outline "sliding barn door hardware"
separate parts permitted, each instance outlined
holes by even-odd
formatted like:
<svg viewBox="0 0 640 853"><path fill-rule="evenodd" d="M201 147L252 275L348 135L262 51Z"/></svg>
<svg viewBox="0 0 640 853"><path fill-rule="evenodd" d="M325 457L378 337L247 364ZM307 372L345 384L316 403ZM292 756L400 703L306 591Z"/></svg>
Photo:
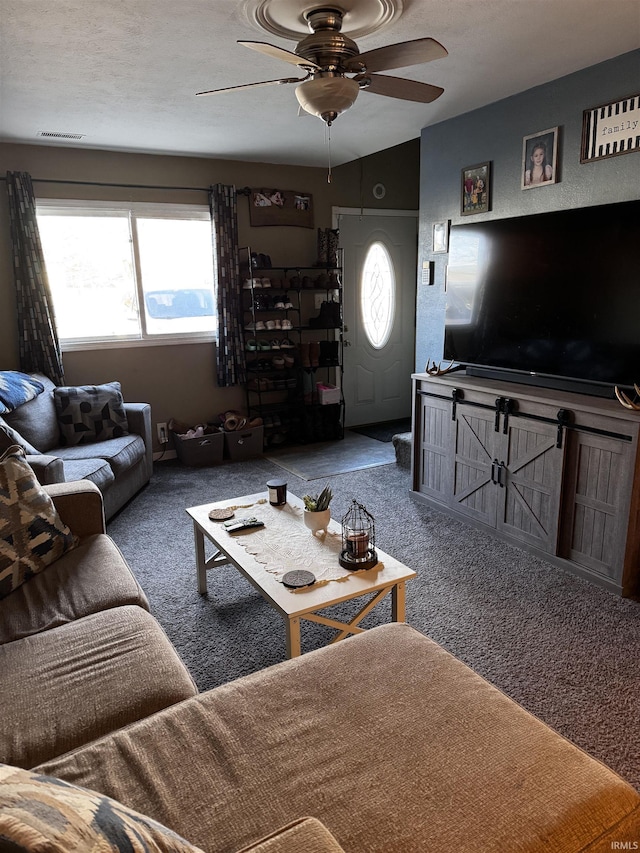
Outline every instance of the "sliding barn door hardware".
<svg viewBox="0 0 640 853"><path fill-rule="evenodd" d="M518 402L511 398L498 397L493 405L464 399L464 393L462 389L454 388L450 397L445 395L426 391L419 389L416 394L423 397L428 397L452 402L451 420L456 420L457 405L465 405L495 411L496 415L495 426L495 432L499 431L499 415L504 414L503 433L508 434L508 417L514 417L551 424L557 425L558 429L557 447L562 448L564 430L570 430L608 437L631 442L634 438L629 435L594 427L577 425L573 423L573 411L566 409L559 409L555 419L518 410Z"/></svg>
<svg viewBox="0 0 640 853"><path fill-rule="evenodd" d="M490 478L492 483L501 487L504 488L503 475L506 470L506 466L503 460L499 462L497 458L493 458L491 465L491 473Z"/></svg>

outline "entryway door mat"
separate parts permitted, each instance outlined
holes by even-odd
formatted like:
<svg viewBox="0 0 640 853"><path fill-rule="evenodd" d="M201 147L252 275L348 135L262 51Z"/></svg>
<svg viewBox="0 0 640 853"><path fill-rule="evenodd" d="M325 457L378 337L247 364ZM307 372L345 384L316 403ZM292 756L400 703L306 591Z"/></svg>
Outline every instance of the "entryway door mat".
<svg viewBox="0 0 640 853"><path fill-rule="evenodd" d="M282 448L264 453L265 458L304 480L312 480L388 464L397 461L393 444L378 441L346 429L342 440L315 443L310 445Z"/></svg>
<svg viewBox="0 0 640 853"><path fill-rule="evenodd" d="M410 432L412 427L411 418L405 418L361 427L352 427L351 429L355 432L383 442L391 442L394 435L403 433Z"/></svg>

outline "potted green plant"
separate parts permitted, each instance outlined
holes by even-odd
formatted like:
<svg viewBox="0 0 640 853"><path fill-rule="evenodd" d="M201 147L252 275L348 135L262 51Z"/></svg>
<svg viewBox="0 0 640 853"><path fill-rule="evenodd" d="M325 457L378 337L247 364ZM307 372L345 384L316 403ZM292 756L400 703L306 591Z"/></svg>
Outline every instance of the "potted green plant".
<svg viewBox="0 0 640 853"><path fill-rule="evenodd" d="M330 512L330 503L333 496L330 486L326 486L319 494L313 495L308 494L303 496L303 500L305 507L303 515L305 525L315 534L321 530L326 532L331 517Z"/></svg>

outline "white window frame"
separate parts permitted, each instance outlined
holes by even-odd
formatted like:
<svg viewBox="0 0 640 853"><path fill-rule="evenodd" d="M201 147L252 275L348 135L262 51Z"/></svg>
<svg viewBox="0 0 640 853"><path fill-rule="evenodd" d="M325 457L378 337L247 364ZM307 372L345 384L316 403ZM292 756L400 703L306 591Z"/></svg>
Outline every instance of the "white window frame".
<svg viewBox="0 0 640 853"><path fill-rule="evenodd" d="M132 254L134 269L136 293L140 310L141 337L133 336L99 339L74 338L60 340L61 351L98 350L105 349L172 345L217 342L217 333L187 332L147 336L146 327L146 312L140 267L140 258L137 237L136 217L151 216L155 218L201 220L211 222L211 217L208 205L152 202L122 202L95 200L63 199L41 199L36 200L36 214L42 212L59 215L76 215L80 212L86 212L89 216L97 211L104 215L117 215L128 214L132 239ZM214 271L214 300L217 289L217 269L215 252L213 257Z"/></svg>

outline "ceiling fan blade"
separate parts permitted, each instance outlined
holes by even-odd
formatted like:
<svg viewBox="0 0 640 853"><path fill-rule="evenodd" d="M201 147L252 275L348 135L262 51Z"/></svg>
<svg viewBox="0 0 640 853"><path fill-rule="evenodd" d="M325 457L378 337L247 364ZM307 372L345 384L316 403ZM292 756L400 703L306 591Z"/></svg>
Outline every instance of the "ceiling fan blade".
<svg viewBox="0 0 640 853"><path fill-rule="evenodd" d="M348 59L344 64L347 70L358 72L365 70L371 72L390 70L429 62L447 56L448 52L440 43L430 37L410 41L397 43L362 53Z"/></svg>
<svg viewBox="0 0 640 853"><path fill-rule="evenodd" d="M284 78L266 81L251 83L205 91L196 93L197 96L208 95L245 89L263 86L284 84L301 82L307 78Z"/></svg>
<svg viewBox="0 0 640 853"><path fill-rule="evenodd" d="M317 64L290 51L268 43L255 41L239 40L238 44L269 56L289 63L307 68L320 68Z"/></svg>
<svg viewBox="0 0 640 853"><path fill-rule="evenodd" d="M443 88L417 81L385 75L367 74L353 78L358 82L369 80L369 84L363 87L363 91L395 98L423 103L429 103L437 99L444 92Z"/></svg>

